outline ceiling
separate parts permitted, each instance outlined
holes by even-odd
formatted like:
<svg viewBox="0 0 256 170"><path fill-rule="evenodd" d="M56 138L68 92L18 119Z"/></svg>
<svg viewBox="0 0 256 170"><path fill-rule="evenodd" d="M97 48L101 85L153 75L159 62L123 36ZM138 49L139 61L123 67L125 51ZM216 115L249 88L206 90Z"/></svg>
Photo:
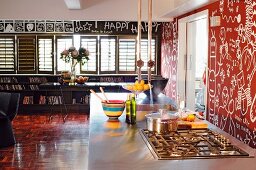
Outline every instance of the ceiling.
<svg viewBox="0 0 256 170"><path fill-rule="evenodd" d="M172 19L177 16L181 15L185 13L203 6L207 5L207 4L215 2L217 0L152 0L153 5L153 19L156 20L168 20ZM137 20L137 13L136 11L138 7L138 1L136 0L64 0L68 9L73 10L75 9L84 10L92 8L97 8L99 7L107 9L112 6L111 10L116 10L121 12L118 14L125 15L127 19L124 20ZM142 16L143 20L147 20L148 10L148 0L141 0L142 2ZM112 18L118 17L116 16L112 16Z"/></svg>
<svg viewBox="0 0 256 170"><path fill-rule="evenodd" d="M94 20L127 21L137 21L137 14L138 0L43 0L1 0L0 13L1 19L43 19L66 20ZM153 0L153 21L170 21L175 17L200 7L218 0ZM142 0L142 20L147 22L148 18L148 0Z"/></svg>

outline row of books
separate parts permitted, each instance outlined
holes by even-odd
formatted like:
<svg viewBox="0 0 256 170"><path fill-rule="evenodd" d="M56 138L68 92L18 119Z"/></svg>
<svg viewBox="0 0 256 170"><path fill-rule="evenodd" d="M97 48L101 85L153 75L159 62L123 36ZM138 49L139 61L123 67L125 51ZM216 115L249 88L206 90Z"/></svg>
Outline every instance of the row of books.
<svg viewBox="0 0 256 170"><path fill-rule="evenodd" d="M71 103L75 104L77 103L84 104L89 104L90 99L90 95L85 95L87 96L84 96L77 100L76 98L73 98L73 102Z"/></svg>
<svg viewBox="0 0 256 170"><path fill-rule="evenodd" d="M39 90L39 86L37 85L29 85L28 88L29 86L29 90Z"/></svg>
<svg viewBox="0 0 256 170"><path fill-rule="evenodd" d="M33 96L24 96L23 100L23 104L33 104Z"/></svg>
<svg viewBox="0 0 256 170"><path fill-rule="evenodd" d="M119 82L123 82L123 80L124 82L123 77L100 77L100 82L114 82L118 83Z"/></svg>
<svg viewBox="0 0 256 170"><path fill-rule="evenodd" d="M0 77L0 83L18 83L18 81L16 77Z"/></svg>
<svg viewBox="0 0 256 170"><path fill-rule="evenodd" d="M56 105L63 104L63 97L61 96L46 96L40 95L39 100L39 104L43 104ZM88 95L86 96L84 96L80 98L80 101L77 101L74 97L73 102L73 104L78 104L76 103L85 104L89 104L90 98L90 96ZM23 100L23 104L33 104L34 102L33 98L35 97L31 96L24 96Z"/></svg>
<svg viewBox="0 0 256 170"><path fill-rule="evenodd" d="M28 77L28 81L26 80L25 80L17 81L19 80L15 77L11 77L7 76L9 77L0 77L0 83L27 83L25 82L30 83L44 83L48 82L47 78L45 77Z"/></svg>
<svg viewBox="0 0 256 170"><path fill-rule="evenodd" d="M4 90L2 91L7 90L11 91L20 90L39 90L39 86L37 85L29 85L13 84L0 84L0 90Z"/></svg>
<svg viewBox="0 0 256 170"><path fill-rule="evenodd" d="M56 104L62 104L62 97L60 96L40 96L39 103L40 104L47 104L45 103L53 105ZM33 96L24 96L23 100L23 104L31 104L35 103L33 101Z"/></svg>
<svg viewBox="0 0 256 170"><path fill-rule="evenodd" d="M43 96L41 95L39 99L39 104L47 104L52 105L59 104L63 104L63 100L62 96Z"/></svg>
<svg viewBox="0 0 256 170"><path fill-rule="evenodd" d="M26 89L24 85L14 84L13 85L7 84L4 84L0 85L0 90L8 90L13 91L18 90L22 90Z"/></svg>
<svg viewBox="0 0 256 170"><path fill-rule="evenodd" d="M30 83L46 83L47 82L47 78L45 77L30 77L28 78Z"/></svg>

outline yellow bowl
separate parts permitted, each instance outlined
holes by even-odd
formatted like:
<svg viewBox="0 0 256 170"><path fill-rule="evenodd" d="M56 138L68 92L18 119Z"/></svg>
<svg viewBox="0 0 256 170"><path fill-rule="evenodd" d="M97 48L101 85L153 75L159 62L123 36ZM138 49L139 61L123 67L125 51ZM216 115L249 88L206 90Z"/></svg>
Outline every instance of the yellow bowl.
<svg viewBox="0 0 256 170"><path fill-rule="evenodd" d="M109 100L109 102L102 102L102 106L103 110L106 115L107 116L112 119L116 119L120 116L121 116L124 110L125 106L125 101L121 100Z"/></svg>

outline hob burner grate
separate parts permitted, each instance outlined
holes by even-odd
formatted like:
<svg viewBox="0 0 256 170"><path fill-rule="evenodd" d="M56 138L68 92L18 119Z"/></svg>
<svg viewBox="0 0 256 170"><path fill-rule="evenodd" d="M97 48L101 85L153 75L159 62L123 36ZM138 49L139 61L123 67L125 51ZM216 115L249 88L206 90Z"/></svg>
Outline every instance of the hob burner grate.
<svg viewBox="0 0 256 170"><path fill-rule="evenodd" d="M141 131L142 136L145 140L149 147L153 152L154 156L160 160L177 159L205 158L242 157L249 157L249 154L244 151L236 146L231 144L231 142L224 136L209 129L201 129L179 130L176 132L172 132L169 134L159 134L149 131L143 128Z"/></svg>

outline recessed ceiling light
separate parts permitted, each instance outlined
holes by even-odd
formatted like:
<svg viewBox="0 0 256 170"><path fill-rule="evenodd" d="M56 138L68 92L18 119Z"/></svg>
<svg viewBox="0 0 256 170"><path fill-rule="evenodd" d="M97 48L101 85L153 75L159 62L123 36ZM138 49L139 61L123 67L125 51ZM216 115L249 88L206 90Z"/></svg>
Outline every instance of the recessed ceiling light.
<svg viewBox="0 0 256 170"><path fill-rule="evenodd" d="M82 9L82 8L80 0L64 0L66 5L68 9Z"/></svg>

